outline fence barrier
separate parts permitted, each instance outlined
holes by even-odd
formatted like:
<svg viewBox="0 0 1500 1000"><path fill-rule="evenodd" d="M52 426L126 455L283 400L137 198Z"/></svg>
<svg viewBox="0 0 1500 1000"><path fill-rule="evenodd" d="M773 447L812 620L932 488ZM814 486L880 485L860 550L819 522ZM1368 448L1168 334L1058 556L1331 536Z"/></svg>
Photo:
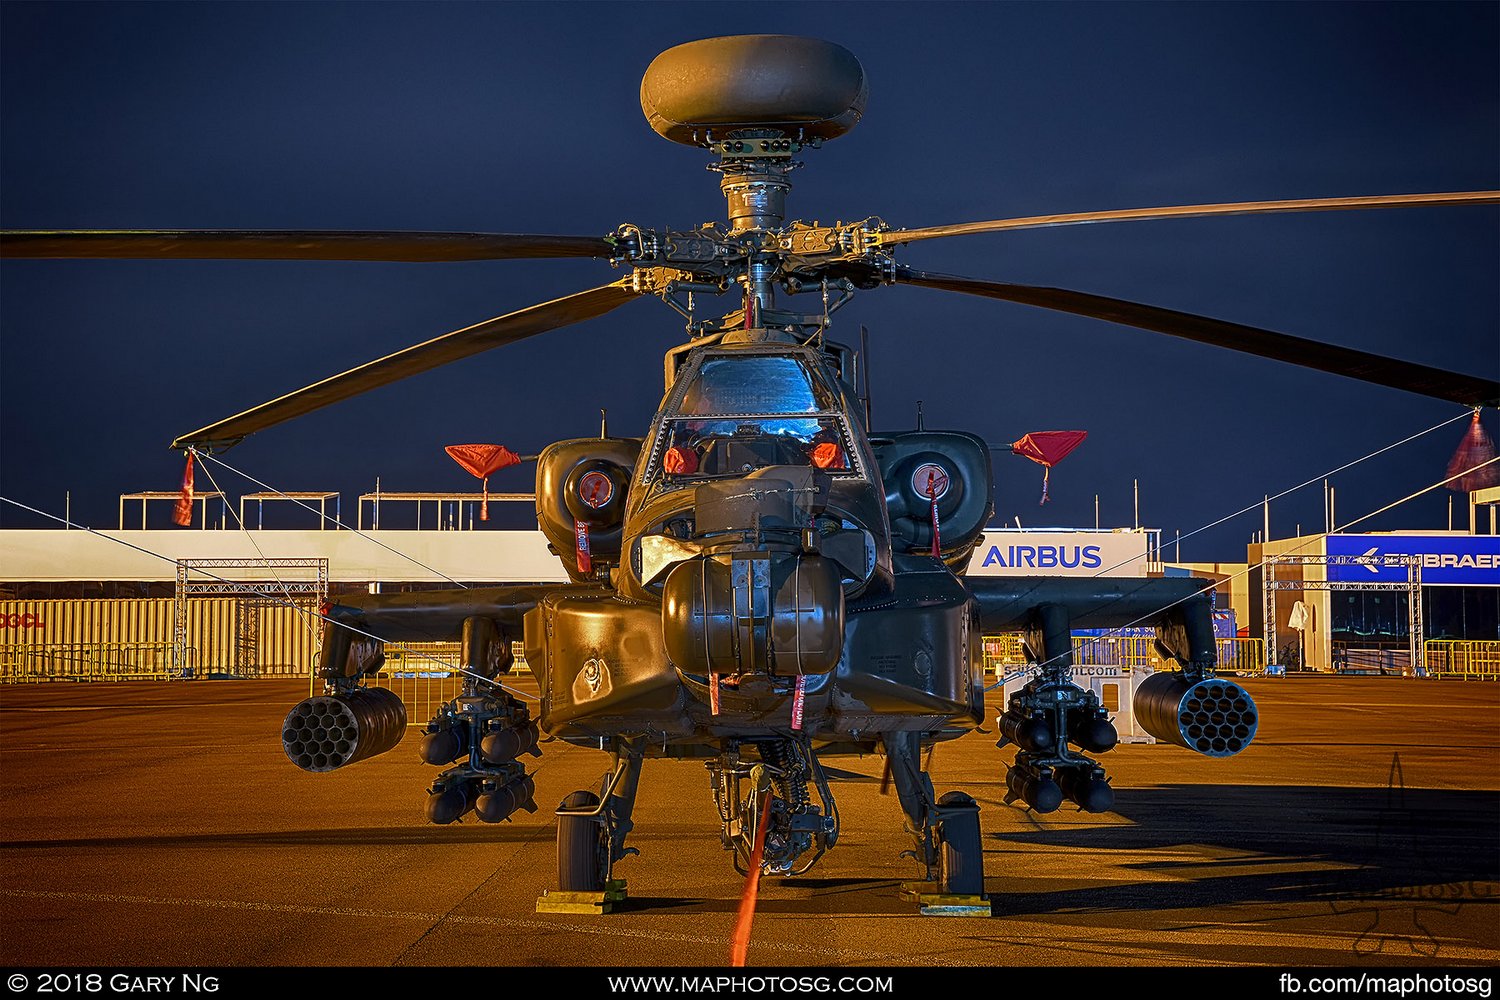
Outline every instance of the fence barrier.
<svg viewBox="0 0 1500 1000"><path fill-rule="evenodd" d="M1452 677L1467 680L1500 680L1500 641L1450 640L1428 640L1425 645L1426 668L1430 677Z"/></svg>
<svg viewBox="0 0 1500 1000"><path fill-rule="evenodd" d="M0 683L35 683L57 681L108 681L181 679L192 676L196 650L189 650L188 664L182 668L174 664L174 643L159 641L46 644L0 644Z"/></svg>
<svg viewBox="0 0 1500 1000"><path fill-rule="evenodd" d="M202 665L197 647L187 648L185 664L175 665L171 641L133 642L21 643L0 644L0 683L18 683L189 679L214 676L281 677L300 675L306 668L296 664L261 664L237 673L220 665ZM407 704L410 717L424 721L461 692L463 675L446 664L458 664L460 644L452 643L409 643L387 648L387 661L374 683L397 692ZM1472 640L1428 640L1425 644L1428 677L1500 681L1500 641ZM1165 668L1150 637L1082 638L1074 645L1075 665L1154 670ZM1002 678L1027 673L1030 664L1019 635L985 636L982 648L984 669L988 676ZM1217 640L1220 672L1245 676L1264 675L1263 645L1259 639L1223 638ZM529 673L520 644L515 642L513 673ZM1345 670L1355 671L1357 657L1351 651ZM1407 673L1394 664L1386 673Z"/></svg>
<svg viewBox="0 0 1500 1000"><path fill-rule="evenodd" d="M457 642L395 643L386 647L384 665L371 682L373 686L386 688L396 693L406 706L409 727L423 727L447 703L459 696L463 689L464 675L454 667L460 662L461 645ZM513 642L511 649L516 659L509 674L530 673L521 643ZM315 694L319 686L315 675L312 682Z"/></svg>
<svg viewBox="0 0 1500 1000"><path fill-rule="evenodd" d="M0 679L9 679L13 669L18 680L152 679L162 677L305 677L316 655L319 635L310 618L314 608L306 601L301 608L270 602L258 597L213 595L186 599L181 609L172 597L24 600L0 600L0 654L11 667L0 671ZM175 671L159 664L154 652L165 644L183 650Z"/></svg>
<svg viewBox="0 0 1500 1000"><path fill-rule="evenodd" d="M1076 666L1116 666L1146 670L1170 669L1156 651L1154 637L1133 637L1074 638L1074 661ZM1220 638L1216 640L1219 672L1247 676L1264 675L1263 642L1252 638ZM983 638L984 666L987 675L1005 677L1028 669L1030 662L1019 635L1010 634Z"/></svg>

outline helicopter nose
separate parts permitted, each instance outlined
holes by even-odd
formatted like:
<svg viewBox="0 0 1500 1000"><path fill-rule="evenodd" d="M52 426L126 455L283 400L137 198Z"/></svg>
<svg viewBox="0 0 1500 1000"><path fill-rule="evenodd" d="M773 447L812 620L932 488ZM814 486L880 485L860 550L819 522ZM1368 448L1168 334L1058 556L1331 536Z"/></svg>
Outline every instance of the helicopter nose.
<svg viewBox="0 0 1500 1000"><path fill-rule="evenodd" d="M832 672L842 653L845 607L839 572L831 562L818 555L801 552L780 552L760 550L717 552L679 564L668 574L662 598L663 633L669 657L682 672L700 674L772 673L781 677Z"/></svg>

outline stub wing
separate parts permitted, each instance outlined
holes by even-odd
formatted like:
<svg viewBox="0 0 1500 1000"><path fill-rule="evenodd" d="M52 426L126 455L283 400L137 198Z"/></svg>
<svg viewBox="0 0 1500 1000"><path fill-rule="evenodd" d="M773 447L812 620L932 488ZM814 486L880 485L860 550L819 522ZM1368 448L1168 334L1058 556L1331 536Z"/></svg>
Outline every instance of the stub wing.
<svg viewBox="0 0 1500 1000"><path fill-rule="evenodd" d="M1216 660L1209 581L1191 578L1149 578L971 577L963 581L978 604L982 633L1023 632L1034 656L1071 663L1071 630L1077 628L1154 628L1165 651L1192 673L1212 669Z"/></svg>
<svg viewBox="0 0 1500 1000"><path fill-rule="evenodd" d="M384 643L463 642L463 666L485 674L508 670L510 642L521 639L524 616L549 594L561 591L596 589L558 584L525 584L341 597L329 610L323 626L323 652L318 675L329 682L378 671Z"/></svg>

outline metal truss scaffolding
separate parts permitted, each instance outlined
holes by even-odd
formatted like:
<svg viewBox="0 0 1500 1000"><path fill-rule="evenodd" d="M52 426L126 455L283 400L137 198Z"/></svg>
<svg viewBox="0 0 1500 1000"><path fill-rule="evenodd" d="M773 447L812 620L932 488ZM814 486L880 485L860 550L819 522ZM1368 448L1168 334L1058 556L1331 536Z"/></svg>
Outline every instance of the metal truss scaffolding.
<svg viewBox="0 0 1500 1000"><path fill-rule="evenodd" d="M1277 626L1275 592L1287 590L1306 591L1405 591L1408 595L1408 627L1410 654L1413 671L1418 676L1425 676L1425 647L1423 631L1421 556L1407 554L1366 555L1274 555L1263 558L1263 622L1266 664L1276 663ZM1356 565L1369 568L1404 567L1407 572L1407 581L1354 581L1326 579L1328 566ZM1276 567L1283 566L1323 566L1325 580L1276 579Z"/></svg>
<svg viewBox="0 0 1500 1000"><path fill-rule="evenodd" d="M173 637L173 663L178 676L187 676L196 665L191 663L187 646L189 603L190 598L216 596L237 598L235 650L235 669L244 674L253 674L257 670L260 608L283 603L296 607L305 603L314 614L327 602L329 570L327 558L199 558L177 560ZM263 576L243 577L243 570L264 570ZM243 578L229 580L226 574Z"/></svg>

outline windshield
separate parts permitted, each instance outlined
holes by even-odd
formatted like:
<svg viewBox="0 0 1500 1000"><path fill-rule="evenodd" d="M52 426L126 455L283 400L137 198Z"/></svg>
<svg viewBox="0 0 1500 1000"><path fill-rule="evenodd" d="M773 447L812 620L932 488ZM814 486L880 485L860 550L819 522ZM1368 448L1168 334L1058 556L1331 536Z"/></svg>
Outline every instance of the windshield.
<svg viewBox="0 0 1500 1000"><path fill-rule="evenodd" d="M736 356L707 359L688 387L676 412L685 415L764 414L812 414L837 409L838 403L821 381L812 379L803 364L797 358L771 355Z"/></svg>
<svg viewBox="0 0 1500 1000"><path fill-rule="evenodd" d="M768 466L811 466L832 473L852 473L850 445L843 419L834 415L800 418L771 415L749 415L726 419L687 417L667 419L663 428L660 469L669 478L740 475Z"/></svg>
<svg viewBox="0 0 1500 1000"><path fill-rule="evenodd" d="M819 371L810 370L803 359L790 355L749 353L711 356L692 374L676 405L666 411L645 476L657 481L678 482L691 478L743 475L768 466L811 466L835 475L859 475L840 399Z"/></svg>

